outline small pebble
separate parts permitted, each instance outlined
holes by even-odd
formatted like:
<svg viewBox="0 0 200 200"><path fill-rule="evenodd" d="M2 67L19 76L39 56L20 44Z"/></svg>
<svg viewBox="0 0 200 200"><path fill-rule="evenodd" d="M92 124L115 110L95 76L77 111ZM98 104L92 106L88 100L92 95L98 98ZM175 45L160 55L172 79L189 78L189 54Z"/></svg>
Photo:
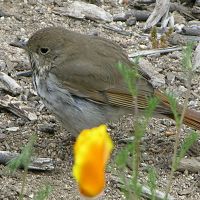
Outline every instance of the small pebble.
<svg viewBox="0 0 200 200"><path fill-rule="evenodd" d="M38 120L37 119L37 115L34 113L29 113L28 116L29 120L34 121Z"/></svg>
<svg viewBox="0 0 200 200"><path fill-rule="evenodd" d="M39 126L39 131L46 133L53 134L55 133L55 125L53 124L44 124Z"/></svg>
<svg viewBox="0 0 200 200"><path fill-rule="evenodd" d="M2 60L0 60L0 71L3 71L6 67L6 63Z"/></svg>
<svg viewBox="0 0 200 200"><path fill-rule="evenodd" d="M22 126L26 125L25 124L25 120L21 118L19 118L16 120L17 124L17 125Z"/></svg>
<svg viewBox="0 0 200 200"><path fill-rule="evenodd" d="M175 75L173 72L168 72L166 76L167 76L167 81L171 84L173 84L175 80L176 76Z"/></svg>
<svg viewBox="0 0 200 200"><path fill-rule="evenodd" d="M6 138L7 135L2 133L0 133L0 142L3 142Z"/></svg>
<svg viewBox="0 0 200 200"><path fill-rule="evenodd" d="M6 130L11 132L15 132L19 130L19 127L8 127L10 128L6 128Z"/></svg>
<svg viewBox="0 0 200 200"><path fill-rule="evenodd" d="M124 14L126 13L121 13L113 15L113 21L120 21L125 22L127 19L126 15Z"/></svg>
<svg viewBox="0 0 200 200"><path fill-rule="evenodd" d="M181 93L185 93L187 91L187 87L186 89L185 87L181 85L180 87L179 85L179 90Z"/></svg>
<svg viewBox="0 0 200 200"><path fill-rule="evenodd" d="M127 27L128 26L132 26L135 25L137 21L136 22L136 17L131 16L131 17L128 18L126 22Z"/></svg>

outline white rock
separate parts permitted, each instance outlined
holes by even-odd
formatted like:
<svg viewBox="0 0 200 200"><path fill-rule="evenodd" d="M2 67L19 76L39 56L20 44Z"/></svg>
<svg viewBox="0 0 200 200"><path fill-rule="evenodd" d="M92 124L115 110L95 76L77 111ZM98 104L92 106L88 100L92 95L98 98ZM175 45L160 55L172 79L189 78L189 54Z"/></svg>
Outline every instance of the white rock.
<svg viewBox="0 0 200 200"><path fill-rule="evenodd" d="M170 84L174 83L176 77L174 73L173 72L169 72L165 75L167 76L167 81L168 79L169 83L172 83Z"/></svg>
<svg viewBox="0 0 200 200"><path fill-rule="evenodd" d="M84 2L75 1L66 7L59 7L55 8L54 12L58 14L59 14L76 18L80 19L84 19L84 18L96 21L97 20L99 20L109 22L113 21L113 19L112 15L104 10L104 9L97 6L93 4L86 3Z"/></svg>
<svg viewBox="0 0 200 200"><path fill-rule="evenodd" d="M199 72L200 72L200 58L199 60L200 56L200 41L196 48L194 53L193 62L193 70Z"/></svg>
<svg viewBox="0 0 200 200"><path fill-rule="evenodd" d="M37 115L34 113L28 113L28 119L32 121L38 120L37 119Z"/></svg>
<svg viewBox="0 0 200 200"><path fill-rule="evenodd" d="M10 128L6 128L6 130L11 132L15 132L19 130L19 127L8 127Z"/></svg>
<svg viewBox="0 0 200 200"><path fill-rule="evenodd" d="M150 81L155 88L160 87L165 85L165 77L164 75L157 72L155 67L146 59L143 59L143 58L139 60L139 65L142 70L149 76L151 80Z"/></svg>

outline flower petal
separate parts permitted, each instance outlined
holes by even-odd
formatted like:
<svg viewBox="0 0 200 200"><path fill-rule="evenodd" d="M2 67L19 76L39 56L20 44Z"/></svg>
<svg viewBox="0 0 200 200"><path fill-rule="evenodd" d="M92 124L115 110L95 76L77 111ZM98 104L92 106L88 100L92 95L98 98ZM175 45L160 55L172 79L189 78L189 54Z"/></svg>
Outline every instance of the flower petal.
<svg viewBox="0 0 200 200"><path fill-rule="evenodd" d="M91 129L83 130L78 137L76 142L74 146L75 163L73 167L73 174L75 178L79 185L80 191L84 196L90 197L94 197L102 192L105 186L105 170L106 164L108 160L113 147L112 140L107 132L107 128L104 124L99 126Z"/></svg>

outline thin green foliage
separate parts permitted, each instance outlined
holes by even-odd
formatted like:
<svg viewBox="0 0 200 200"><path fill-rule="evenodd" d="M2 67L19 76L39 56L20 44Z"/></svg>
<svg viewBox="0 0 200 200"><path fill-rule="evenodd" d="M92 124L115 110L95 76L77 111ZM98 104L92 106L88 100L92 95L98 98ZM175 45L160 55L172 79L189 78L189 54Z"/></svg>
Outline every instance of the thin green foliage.
<svg viewBox="0 0 200 200"><path fill-rule="evenodd" d="M30 164L31 160L31 157L33 153L33 147L37 137L35 136L37 135L32 135L32 136L27 144L22 150L21 154L19 154L19 156L15 158L10 161L9 160L8 167L11 173L15 172L17 169L23 167L25 169L27 169L29 164Z"/></svg>
<svg viewBox="0 0 200 200"><path fill-rule="evenodd" d="M142 185L138 184L136 185L134 181L130 179L128 179L128 181L125 186L124 181L120 188L121 190L124 194L126 199L131 200L136 200L141 198L142 194ZM134 191L134 196L133 194Z"/></svg>
<svg viewBox="0 0 200 200"><path fill-rule="evenodd" d="M135 129L134 134L135 138L133 142L133 159L132 157L133 172L132 177L133 175L133 179L135 179L135 186L139 184L137 183L138 175L138 170L140 162L140 146L141 140L143 136L145 133L146 128L153 114L154 110L155 110L158 103L158 99L155 97L148 99L148 104L145 110L144 111L144 115L142 116L140 116L140 118L136 120L135 127Z"/></svg>
<svg viewBox="0 0 200 200"><path fill-rule="evenodd" d="M133 172L130 179L127 180L123 173L121 174L122 178L122 182L124 183L123 191L127 199L141 199L141 186L138 181L138 168L140 161L140 145L141 139L145 132L147 126L159 101L157 98L152 98L148 100L148 105L145 110L143 115L137 115L135 124L134 125L134 139L132 144L128 144L125 148L121 150L117 156L115 161L117 166L122 170L127 167L127 161L130 161L130 155L132 155L131 160ZM172 93L165 94L168 98L169 102L176 124L177 131L175 139L173 159L172 160L172 169L169 178L169 182L167 186L165 199L168 196L172 183L174 172L177 168L181 160L184 156L193 143L197 140L198 134L194 132L187 137L185 139L178 152L180 134L181 128L183 121L184 115L186 111L188 101L191 90L192 68L192 52L193 44L189 43L183 52L183 67L186 73L186 78L188 89L183 106L181 109ZM138 73L137 68L131 69L119 63L117 67L124 79L127 85L129 90L133 97L133 102L136 102L137 98L138 93L136 85L137 81L140 77ZM155 200L156 182L156 174L155 170L151 168L148 174L148 185L150 189L152 194L151 199ZM155 36L155 30L153 30L153 36ZM138 107L137 103L133 104ZM182 113L179 112L182 111Z"/></svg>
<svg viewBox="0 0 200 200"><path fill-rule="evenodd" d="M186 81L187 89L184 102L182 108L178 110L179 112L181 111L180 115L177 111L177 105L178 106L173 95L167 95L169 100L171 109L174 115L174 116L176 123L176 133L175 138L174 151L172 161L172 166L171 171L169 176L169 180L168 184L166 188L165 199L167 199L167 197L171 189L174 173L176 169L177 169L181 159L183 158L187 151L191 146L197 139L197 136L195 132L191 133L189 137L186 138L184 143L181 145L179 153L178 152L180 136L181 131L181 127L183 123L183 121L187 108L190 95L191 91L191 83L193 75L192 55L194 43L189 42L183 52L182 66L184 71L184 73L186 76Z"/></svg>
<svg viewBox="0 0 200 200"><path fill-rule="evenodd" d="M148 99L148 105L144 112L145 119L148 121L152 118L153 114L153 113L155 110L159 102L159 99L156 97L152 97Z"/></svg>
<svg viewBox="0 0 200 200"><path fill-rule="evenodd" d="M138 175L139 177L140 152L140 146L141 140L145 132L147 126L159 101L156 97L155 97L148 99L148 104L145 110L144 109L144 114L140 116L135 115L136 119L134 126L134 139L132 143L127 145L125 148L120 151L116 157L115 162L117 166L120 170L121 171L127 167L127 161L132 164L132 173L131 178L127 180L124 175L123 172L120 176L122 181L125 186L122 190L124 193L127 199L140 199L141 197L142 188L139 182ZM133 96L133 100L134 106L138 106L136 102L137 102L137 97L138 93L137 88L137 82L140 77L137 70L138 59L137 58L134 64L134 68L129 68L120 63L119 63L117 67L119 71L122 75L125 81L132 96ZM130 157L131 154L131 159Z"/></svg>
<svg viewBox="0 0 200 200"><path fill-rule="evenodd" d="M133 191L134 189L134 196L137 198L135 199L140 199L142 195L142 185L140 185L138 179L136 180L134 180L134 176L133 178L130 182L130 186L132 189ZM130 197L129 199L131 199Z"/></svg>
<svg viewBox="0 0 200 200"><path fill-rule="evenodd" d="M187 152L190 148L197 140L199 138L199 134L193 131L193 132L188 135L184 140L183 144L182 144L180 149L178 153L177 152L176 162L174 162L174 166L173 167L175 171L179 165L181 159L185 156Z"/></svg>
<svg viewBox="0 0 200 200"><path fill-rule="evenodd" d="M148 180L147 182L150 189L152 195L151 196L151 200L155 200L156 198L155 194L156 192L156 179L157 181L156 173L155 169L151 167L151 168L148 169Z"/></svg>
<svg viewBox="0 0 200 200"><path fill-rule="evenodd" d="M166 93L166 95L170 104L170 106L172 113L173 113L177 128L178 127L180 127L181 123L180 119L181 121L180 115L177 110L177 103L176 99L172 93Z"/></svg>
<svg viewBox="0 0 200 200"><path fill-rule="evenodd" d="M135 125L135 129L134 136L139 139L141 139L143 136L145 132L145 131L150 119L152 118L153 114L153 113L155 110L159 102L158 98L156 97L152 97L148 99L148 103L146 109L144 110L144 114L142 117L141 115L139 121L138 119Z"/></svg>
<svg viewBox="0 0 200 200"><path fill-rule="evenodd" d="M125 81L132 96L137 96L137 92L136 81L140 76L138 73L137 68L130 68L119 62L117 66L117 68L122 75L124 79L124 81Z"/></svg>
<svg viewBox="0 0 200 200"><path fill-rule="evenodd" d="M52 191L52 187L49 185L45 185L47 186L42 187L36 194L33 199L34 200L47 200L49 196Z"/></svg>
<svg viewBox="0 0 200 200"><path fill-rule="evenodd" d="M24 168L24 172L22 178L22 186L19 198L21 200L25 199L24 198L24 191L26 183L27 176L28 172L28 167L31 162L31 157L33 153L33 150L34 144L36 140L36 135L32 135L29 141L25 147L23 148L22 152L18 157L11 160L8 164L8 168L11 173L13 173L19 168Z"/></svg>
<svg viewBox="0 0 200 200"><path fill-rule="evenodd" d="M194 44L194 42L189 42L186 47L185 49L184 47L183 54L182 63L182 67L187 70L191 71L193 67L192 62L192 56Z"/></svg>
<svg viewBox="0 0 200 200"><path fill-rule="evenodd" d="M132 152L133 147L133 143L129 143L131 144L126 145L117 155L115 158L115 162L120 169L124 169L126 166L127 161L129 158L130 152Z"/></svg>

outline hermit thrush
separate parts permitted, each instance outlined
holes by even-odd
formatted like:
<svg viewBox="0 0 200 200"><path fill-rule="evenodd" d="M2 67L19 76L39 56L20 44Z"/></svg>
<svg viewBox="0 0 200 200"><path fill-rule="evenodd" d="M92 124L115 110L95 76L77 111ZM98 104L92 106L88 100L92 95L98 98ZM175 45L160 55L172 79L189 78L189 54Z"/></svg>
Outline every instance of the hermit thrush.
<svg viewBox="0 0 200 200"><path fill-rule="evenodd" d="M116 67L119 62L127 67L133 67L133 65L120 47L112 42L108 40L95 36L84 35L58 27L49 27L37 31L28 41L25 47L28 53L33 71L33 82L38 94L48 109L50 109L60 120L66 128L75 136L83 129L90 128L106 122L114 120L125 114L133 113L133 99L123 78ZM147 105L147 98L155 95L159 97L161 101L155 112L173 118L173 115L170 109L169 103L166 97L161 91L154 89L147 79L143 76L137 80L138 98L138 107L141 112ZM184 120L185 123L195 128L200 129L200 114L192 110L187 110Z"/></svg>

